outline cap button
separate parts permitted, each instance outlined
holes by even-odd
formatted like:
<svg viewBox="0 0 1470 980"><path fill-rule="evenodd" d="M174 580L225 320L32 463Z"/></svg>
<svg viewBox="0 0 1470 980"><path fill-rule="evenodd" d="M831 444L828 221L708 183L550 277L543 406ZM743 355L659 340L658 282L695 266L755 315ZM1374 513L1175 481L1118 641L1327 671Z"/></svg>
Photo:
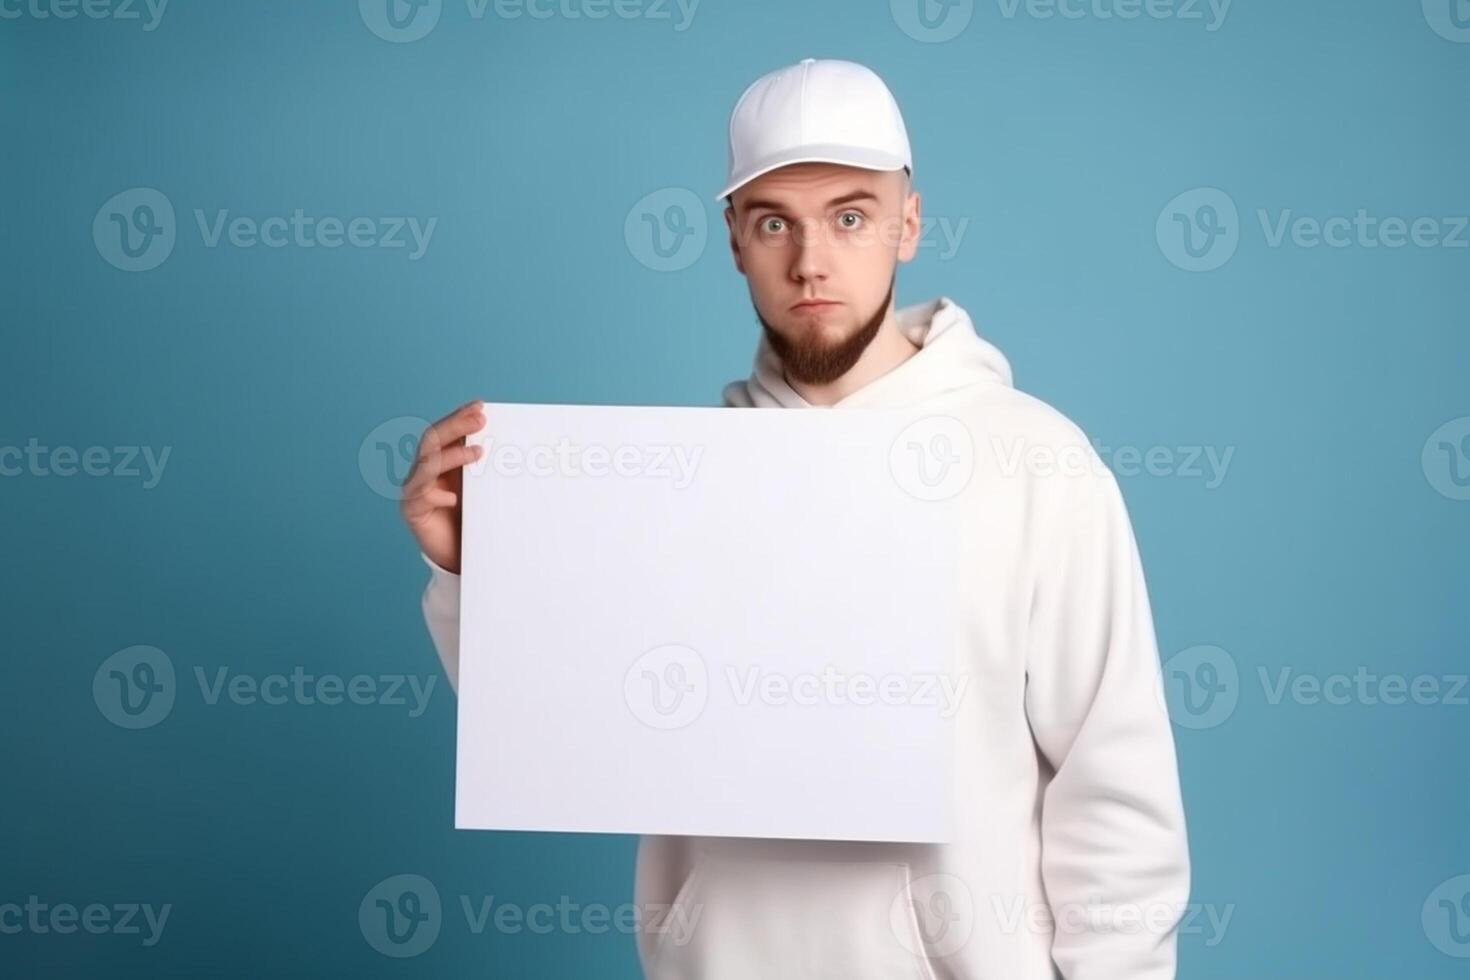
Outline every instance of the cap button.
<svg viewBox="0 0 1470 980"><path fill-rule="evenodd" d="M810 58L805 58L799 63L804 65L809 64L815 63L816 59L808 57Z"/></svg>

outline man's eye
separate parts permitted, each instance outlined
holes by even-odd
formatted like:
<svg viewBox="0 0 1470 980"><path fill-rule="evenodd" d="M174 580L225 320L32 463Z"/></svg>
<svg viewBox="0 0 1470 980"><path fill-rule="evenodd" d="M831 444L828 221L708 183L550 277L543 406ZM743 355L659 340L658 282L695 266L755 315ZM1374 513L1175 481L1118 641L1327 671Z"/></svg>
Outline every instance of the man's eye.
<svg viewBox="0 0 1470 980"><path fill-rule="evenodd" d="M769 234L776 234L784 230L785 225L784 220L777 217L769 217L762 220L761 227L762 231Z"/></svg>
<svg viewBox="0 0 1470 980"><path fill-rule="evenodd" d="M854 210L850 210L841 213L838 218L839 223L845 230L850 230L859 226L863 219L863 215L859 212Z"/></svg>

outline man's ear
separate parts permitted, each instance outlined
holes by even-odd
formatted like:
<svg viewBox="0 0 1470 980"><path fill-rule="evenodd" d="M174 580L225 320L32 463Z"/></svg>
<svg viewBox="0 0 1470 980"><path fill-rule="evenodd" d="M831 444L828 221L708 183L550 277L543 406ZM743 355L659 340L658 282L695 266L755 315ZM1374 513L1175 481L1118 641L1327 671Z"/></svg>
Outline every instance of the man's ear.
<svg viewBox="0 0 1470 980"><path fill-rule="evenodd" d="M745 274L737 229L735 211L733 202L726 206L724 214L729 234L730 245L735 265L738 271L743 275Z"/></svg>
<svg viewBox="0 0 1470 980"><path fill-rule="evenodd" d="M920 240L922 227L921 195L917 192L910 192L905 199L902 218L902 233L898 251L898 261L907 263L916 255Z"/></svg>

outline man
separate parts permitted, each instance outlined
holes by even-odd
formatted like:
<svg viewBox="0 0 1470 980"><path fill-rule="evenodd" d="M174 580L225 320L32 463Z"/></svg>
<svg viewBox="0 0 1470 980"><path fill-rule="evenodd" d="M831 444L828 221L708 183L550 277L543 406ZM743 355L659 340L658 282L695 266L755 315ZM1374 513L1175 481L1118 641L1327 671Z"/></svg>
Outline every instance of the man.
<svg viewBox="0 0 1470 980"><path fill-rule="evenodd" d="M726 406L769 408L914 407L961 421L972 442L974 474L962 490L963 664L971 692L957 715L958 840L944 845L646 837L640 843L634 899L647 907L678 905L697 923L689 935L651 929L639 935L640 960L650 980L893 980L900 977L964 980L1164 980L1175 976L1177 929L1189 892L1189 861L1175 755L1144 576L1120 489L1080 429L1052 407L1014 388L1007 359L976 333L966 313L946 296L897 310L893 300L896 265L914 258L920 233L920 196L911 189L912 159L899 108L879 76L854 62L807 60L761 77L742 94L731 117L727 224L736 268L746 277L762 334L751 379L724 388ZM485 420L475 401L431 427L404 494L403 513L433 571L423 611L452 683L457 673L458 472L479 455L463 443Z"/></svg>

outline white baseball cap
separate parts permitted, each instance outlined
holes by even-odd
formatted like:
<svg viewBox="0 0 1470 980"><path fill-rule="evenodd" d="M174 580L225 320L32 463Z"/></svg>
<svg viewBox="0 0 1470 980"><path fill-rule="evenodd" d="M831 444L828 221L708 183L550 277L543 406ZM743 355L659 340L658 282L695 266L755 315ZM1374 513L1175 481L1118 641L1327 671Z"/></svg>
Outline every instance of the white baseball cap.
<svg viewBox="0 0 1470 980"><path fill-rule="evenodd" d="M907 169L912 175L912 156L906 130L898 104L881 77L865 66L846 60L806 58L797 64L772 71L753 82L737 100L729 124L728 182L715 200L723 199L746 183L781 166L803 162L829 162L873 170Z"/></svg>

